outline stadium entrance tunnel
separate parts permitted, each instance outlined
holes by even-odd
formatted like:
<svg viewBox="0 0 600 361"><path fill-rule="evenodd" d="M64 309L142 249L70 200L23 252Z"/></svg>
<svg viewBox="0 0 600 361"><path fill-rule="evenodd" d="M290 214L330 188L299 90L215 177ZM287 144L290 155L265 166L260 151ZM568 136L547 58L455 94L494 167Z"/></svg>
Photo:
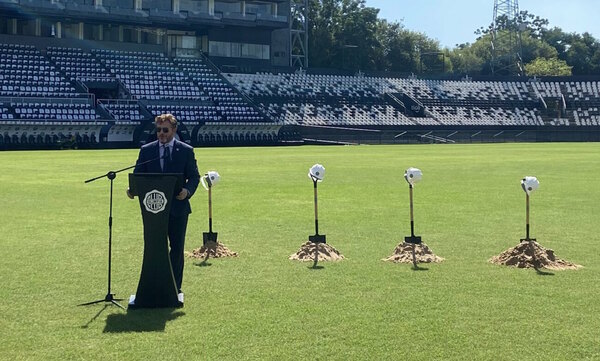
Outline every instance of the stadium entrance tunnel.
<svg viewBox="0 0 600 361"><path fill-rule="evenodd" d="M0 149L4 150L19 149L42 149L81 148L96 148L101 147L104 140L101 135L104 127L106 127L107 122L71 122L67 123L55 122L37 122L11 121L0 124Z"/></svg>
<svg viewBox="0 0 600 361"><path fill-rule="evenodd" d="M275 145L279 143L281 126L270 123L232 123L228 124L212 123L207 123L197 129L192 144L199 146L241 145Z"/></svg>

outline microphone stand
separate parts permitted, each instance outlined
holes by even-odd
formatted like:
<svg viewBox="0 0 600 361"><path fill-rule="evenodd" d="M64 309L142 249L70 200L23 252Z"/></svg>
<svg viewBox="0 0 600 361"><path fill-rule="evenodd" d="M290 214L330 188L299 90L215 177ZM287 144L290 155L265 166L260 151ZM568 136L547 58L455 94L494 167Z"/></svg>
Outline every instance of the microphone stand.
<svg viewBox="0 0 600 361"><path fill-rule="evenodd" d="M78 306L84 306L104 302L113 304L123 309L125 309L118 301L124 300L115 298L113 293L111 293L111 264L112 242L112 228L113 220L112 216L113 202L113 181L118 173L131 169L139 165L143 165L163 158L164 156L153 159L115 171L110 171L103 175L86 180L84 183L88 183L107 177L110 181L110 195L109 218L108 227L109 225L108 250L108 290L106 296L102 299L80 304Z"/></svg>

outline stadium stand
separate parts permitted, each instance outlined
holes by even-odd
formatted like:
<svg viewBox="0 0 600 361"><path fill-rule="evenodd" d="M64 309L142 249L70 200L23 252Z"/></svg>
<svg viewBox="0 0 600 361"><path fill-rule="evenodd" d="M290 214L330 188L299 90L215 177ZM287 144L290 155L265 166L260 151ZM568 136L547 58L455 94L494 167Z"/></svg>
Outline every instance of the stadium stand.
<svg viewBox="0 0 600 361"><path fill-rule="evenodd" d="M89 81L112 82L117 79L90 53L86 52L81 49L75 48L48 47L47 52L49 59L71 80Z"/></svg>
<svg viewBox="0 0 600 361"><path fill-rule="evenodd" d="M145 120L149 118L149 116L145 116L137 101L123 100L100 99L98 102L100 107L102 107L112 118L116 120L116 124L134 124L139 125Z"/></svg>
<svg viewBox="0 0 600 361"><path fill-rule="evenodd" d="M291 44L293 7L289 0L242 1L238 0L193 1L149 0L0 0L0 148L113 147L135 147L154 139L152 119L163 111L175 114L181 121L178 137L193 145L266 144L301 144L308 139L325 140L328 145L339 141L380 143L474 141L600 141L600 84L598 77L530 78L420 79L415 76L397 77L386 74L354 74L338 69L293 69L290 64L307 66L307 54L298 54L299 46Z"/></svg>
<svg viewBox="0 0 600 361"><path fill-rule="evenodd" d="M175 100L206 100L201 91L162 53L136 52L126 52L110 50L101 50L95 49L91 51L111 73L125 84L134 99L143 99L156 100L160 99Z"/></svg>
<svg viewBox="0 0 600 361"><path fill-rule="evenodd" d="M225 76L240 90L252 98L272 117L287 124L322 125L432 125L451 126L455 125L476 126L538 126L597 125L597 119L593 108L573 110L580 103L598 99L598 82L570 82L474 81L430 80L406 78L378 78L362 76L343 76L292 74L229 74ZM546 102L553 99L562 104L561 111L566 118L547 117L544 111L551 112ZM407 111L406 101L424 106L424 116L416 116ZM573 115L571 122L570 111Z"/></svg>
<svg viewBox="0 0 600 361"><path fill-rule="evenodd" d="M133 145L151 138L153 117L164 112L174 113L184 125L180 136L195 145L258 143L273 143L287 138L281 134L293 134L293 139L298 139L298 128L282 129L282 127L324 127L388 129L416 129L421 133L438 129L470 129L472 134L480 134L479 129L493 129L498 135L509 129L529 129L538 128L575 129L600 126L600 81L509 81L437 80L408 78L372 77L361 74L352 76L293 73L223 73L205 57L169 57L160 52L128 51L50 46L40 49L32 45L14 44L0 44L2 66L0 70L0 143L3 148L63 146L70 143L85 146ZM110 98L96 99L95 87L109 89ZM437 137L427 136L428 141Z"/></svg>
<svg viewBox="0 0 600 361"><path fill-rule="evenodd" d="M0 80L2 84L0 91L0 96L13 97L73 97L77 96L76 90L35 47L18 44L0 44Z"/></svg>
<svg viewBox="0 0 600 361"><path fill-rule="evenodd" d="M237 122L263 122L268 121L262 116L242 98L231 84L224 79L201 58L192 59L188 58L176 58L175 63L207 94L212 102L218 106L216 110L222 121ZM211 121L217 121L217 119L212 119Z"/></svg>

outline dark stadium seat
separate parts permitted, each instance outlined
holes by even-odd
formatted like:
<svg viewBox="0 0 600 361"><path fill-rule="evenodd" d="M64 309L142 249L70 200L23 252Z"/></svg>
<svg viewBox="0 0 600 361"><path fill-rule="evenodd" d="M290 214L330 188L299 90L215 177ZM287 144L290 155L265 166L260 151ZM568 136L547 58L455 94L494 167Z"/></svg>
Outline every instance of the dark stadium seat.
<svg viewBox="0 0 600 361"><path fill-rule="evenodd" d="M261 73L257 74L224 74L228 80L262 107L263 111L271 117L285 124L334 125L412 125L526 126L558 125L566 123L545 118L542 110L546 108L543 98L560 98L564 96L572 102L563 102L565 109L570 106L575 112L571 117L575 120L584 118L578 125L595 125L599 120L589 110L578 112L573 108L578 100L583 99L589 107L589 99L598 99L598 82L576 82L572 84L553 82L539 84L524 82L490 81L469 81L428 80L409 78L373 78L365 76L354 76ZM426 116L416 116L406 113L403 105L388 99L389 94L405 95L417 102L422 103L426 110ZM578 97L572 94L579 90Z"/></svg>
<svg viewBox="0 0 600 361"><path fill-rule="evenodd" d="M198 87L166 57L161 53L137 52L127 52L104 50L91 51L115 77L122 81L134 97L140 99L159 100L157 99L176 100L209 100Z"/></svg>
<svg viewBox="0 0 600 361"><path fill-rule="evenodd" d="M47 54L52 62L72 80L77 79L83 81L114 81L116 80L97 58L90 53L78 48L47 47Z"/></svg>
<svg viewBox="0 0 600 361"><path fill-rule="evenodd" d="M137 101L121 100L116 100L103 99L98 101L111 115L112 117L120 123L124 122L128 122L140 124L140 123L147 118L142 114L140 109L140 105Z"/></svg>

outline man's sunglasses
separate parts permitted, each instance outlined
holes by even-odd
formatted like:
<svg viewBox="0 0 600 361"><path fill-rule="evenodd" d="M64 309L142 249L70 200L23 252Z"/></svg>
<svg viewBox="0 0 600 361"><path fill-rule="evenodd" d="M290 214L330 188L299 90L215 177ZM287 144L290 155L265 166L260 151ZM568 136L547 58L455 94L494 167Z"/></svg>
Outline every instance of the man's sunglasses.
<svg viewBox="0 0 600 361"><path fill-rule="evenodd" d="M167 127L157 127L156 130L157 133L160 133L162 131L163 133L167 133L169 132L171 128Z"/></svg>

